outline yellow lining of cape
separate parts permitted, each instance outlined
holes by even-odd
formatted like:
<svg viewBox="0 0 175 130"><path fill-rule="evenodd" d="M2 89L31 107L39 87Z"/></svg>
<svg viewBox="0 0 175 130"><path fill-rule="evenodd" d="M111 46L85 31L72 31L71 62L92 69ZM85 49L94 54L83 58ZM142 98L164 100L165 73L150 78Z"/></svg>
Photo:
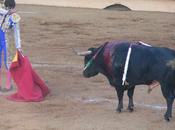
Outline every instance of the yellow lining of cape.
<svg viewBox="0 0 175 130"><path fill-rule="evenodd" d="M17 51L12 61L13 62L17 62L18 60L18 53Z"/></svg>

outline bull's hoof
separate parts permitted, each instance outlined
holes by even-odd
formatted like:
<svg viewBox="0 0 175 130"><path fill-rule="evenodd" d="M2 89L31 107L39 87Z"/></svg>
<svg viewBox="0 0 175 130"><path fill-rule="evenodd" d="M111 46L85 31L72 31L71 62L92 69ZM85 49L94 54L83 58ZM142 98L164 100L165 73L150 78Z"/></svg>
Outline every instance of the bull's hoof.
<svg viewBox="0 0 175 130"><path fill-rule="evenodd" d="M164 118L168 123L170 120L170 118L164 117Z"/></svg>
<svg viewBox="0 0 175 130"><path fill-rule="evenodd" d="M116 110L117 112L121 113L123 108L123 104L118 104L118 106Z"/></svg>
<svg viewBox="0 0 175 130"><path fill-rule="evenodd" d="M167 115L164 115L164 119L168 122L169 122L171 117Z"/></svg>
<svg viewBox="0 0 175 130"><path fill-rule="evenodd" d="M120 112L121 114L122 110L121 108L117 108L116 110L119 114Z"/></svg>
<svg viewBox="0 0 175 130"><path fill-rule="evenodd" d="M128 106L127 110L129 110L129 112L133 112L134 110L135 109L131 106Z"/></svg>

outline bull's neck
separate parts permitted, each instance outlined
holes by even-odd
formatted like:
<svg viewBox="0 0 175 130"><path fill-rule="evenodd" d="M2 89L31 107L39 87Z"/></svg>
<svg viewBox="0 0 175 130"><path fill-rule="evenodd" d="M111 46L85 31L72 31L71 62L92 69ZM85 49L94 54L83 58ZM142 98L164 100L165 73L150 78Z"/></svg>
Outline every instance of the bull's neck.
<svg viewBox="0 0 175 130"><path fill-rule="evenodd" d="M98 63L98 66L99 72L106 76L110 82L113 80L112 66L112 62L111 49L113 46L107 44L100 53L99 53L97 58L96 59L96 63Z"/></svg>

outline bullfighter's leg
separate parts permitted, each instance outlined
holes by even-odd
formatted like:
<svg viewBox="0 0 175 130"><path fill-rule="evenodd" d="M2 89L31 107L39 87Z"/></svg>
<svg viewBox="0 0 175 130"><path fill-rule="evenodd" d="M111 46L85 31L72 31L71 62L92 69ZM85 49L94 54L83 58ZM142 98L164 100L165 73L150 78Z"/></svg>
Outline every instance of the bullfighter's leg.
<svg viewBox="0 0 175 130"><path fill-rule="evenodd" d="M11 75L9 70L10 62L9 55L7 49L7 43L5 47L4 45L3 51L4 49L4 62L6 70L6 91L8 91L12 89L11 82Z"/></svg>
<svg viewBox="0 0 175 130"><path fill-rule="evenodd" d="M162 93L166 100L167 106L167 110L164 116L165 120L170 121L170 119L172 116L172 107L174 100L174 95L172 89L171 91L171 87L167 86L169 87L162 85L161 86Z"/></svg>
<svg viewBox="0 0 175 130"><path fill-rule="evenodd" d="M2 81L1 77L2 67L1 69L2 63L2 46L0 44L0 91L2 88L2 82L1 79Z"/></svg>
<svg viewBox="0 0 175 130"><path fill-rule="evenodd" d="M118 106L116 110L116 111L121 112L121 111L123 108L123 101L124 89L119 88L121 89L119 89L115 87L117 93L118 99Z"/></svg>
<svg viewBox="0 0 175 130"><path fill-rule="evenodd" d="M133 97L135 86L132 86L128 89L127 94L129 98L128 108L127 108L131 113L134 109Z"/></svg>

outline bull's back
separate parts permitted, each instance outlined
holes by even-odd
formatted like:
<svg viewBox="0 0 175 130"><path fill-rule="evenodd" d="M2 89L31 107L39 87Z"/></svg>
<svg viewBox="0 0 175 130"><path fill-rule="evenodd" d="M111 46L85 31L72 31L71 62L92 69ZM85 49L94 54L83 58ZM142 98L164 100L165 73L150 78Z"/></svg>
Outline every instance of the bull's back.
<svg viewBox="0 0 175 130"><path fill-rule="evenodd" d="M138 59L140 66L136 66L138 67L136 70L139 68L140 68L140 72L138 71L138 78L139 76L141 80L147 82L152 80L156 80L162 82L160 81L168 80L171 82L173 77L175 77L175 71L170 64L175 58L175 51L171 49L167 48L155 47L137 47L136 50L135 54L133 58L138 56ZM133 71L134 66L137 64L133 63L133 68L131 68ZM135 61L134 59L133 62ZM133 52L134 54L134 51ZM175 66L175 63L174 64Z"/></svg>
<svg viewBox="0 0 175 130"><path fill-rule="evenodd" d="M136 83L142 83L147 82L153 80L162 80L167 72L170 71L175 71L167 64L169 63L175 59L175 51L171 49L165 48L155 47L151 47L140 45L133 45L129 63L128 71L127 76L128 80L133 81ZM128 51L128 49L130 45L130 43L124 43L119 45L113 49L115 49L115 51L113 51L113 67L114 73L116 77L121 79L123 75L125 63ZM175 67L175 62L174 65Z"/></svg>

